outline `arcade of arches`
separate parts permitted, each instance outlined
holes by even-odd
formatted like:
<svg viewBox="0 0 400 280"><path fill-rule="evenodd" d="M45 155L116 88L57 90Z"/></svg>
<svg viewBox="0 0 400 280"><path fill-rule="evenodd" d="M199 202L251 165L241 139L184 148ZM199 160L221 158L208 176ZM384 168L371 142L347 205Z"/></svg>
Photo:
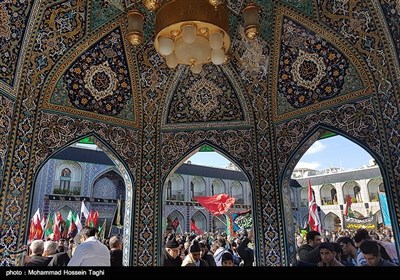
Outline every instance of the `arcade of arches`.
<svg viewBox="0 0 400 280"><path fill-rule="evenodd" d="M289 185L290 177L298 161L309 147L329 131L345 137L361 146L371 154L380 168L387 197L397 247L399 252L400 196L400 107L399 103L400 1L376 0L334 1L320 0L298 1L276 0L259 0L261 25L259 37L250 42L243 35L241 10L249 1L226 1L229 10L232 44L230 61L223 65L206 64L200 74L194 74L185 66L169 69L153 47L153 12L147 15L143 45L132 47L126 38L127 21L126 12L134 6L131 1L78 0L4 1L0 4L0 158L0 259L8 251L18 250L26 241L30 216L36 211L31 206L35 191L34 184L40 170L47 160L73 143L90 136L115 164L125 185L124 245L123 262L130 266L159 266L162 241L162 219L163 187L168 175L203 144L212 147L237 165L247 176L251 189L255 252L258 266L289 266L295 261L295 244ZM63 177L63 189L70 188L67 169Z"/></svg>

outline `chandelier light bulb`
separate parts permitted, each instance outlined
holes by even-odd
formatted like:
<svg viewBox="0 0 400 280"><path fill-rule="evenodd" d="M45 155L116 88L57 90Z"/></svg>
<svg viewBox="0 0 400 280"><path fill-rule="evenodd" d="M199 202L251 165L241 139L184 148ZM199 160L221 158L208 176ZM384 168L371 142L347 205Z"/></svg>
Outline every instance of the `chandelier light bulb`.
<svg viewBox="0 0 400 280"><path fill-rule="evenodd" d="M169 68L174 68L178 65L188 65L193 73L196 74L201 72L204 64L213 63L217 65L223 64L226 60L225 57L231 46L229 13L226 5L226 1L214 0L210 1L200 0L175 0L171 1L160 1L161 5L157 10L155 21L155 33L154 46L159 55L165 59L166 63Z"/></svg>
<svg viewBox="0 0 400 280"><path fill-rule="evenodd" d="M189 24L186 24L181 27L182 33L182 37L185 43L190 44L192 44L196 39L197 32L197 28L195 24L193 23Z"/></svg>
<svg viewBox="0 0 400 280"><path fill-rule="evenodd" d="M211 49L210 49L208 40L201 36L196 36L195 41L191 44L187 44L181 37L175 41L175 46L174 51L177 57L179 62L185 62L183 63L191 66L190 59L196 59L196 61L205 63L210 56Z"/></svg>
<svg viewBox="0 0 400 280"><path fill-rule="evenodd" d="M224 63L225 59L225 52L223 48L215 50L216 49L211 50L211 59L212 63L216 65L220 65Z"/></svg>
<svg viewBox="0 0 400 280"><path fill-rule="evenodd" d="M169 68L176 68L178 64L178 59L176 55L174 54L176 53L171 53L171 54L165 57L166 63Z"/></svg>
<svg viewBox="0 0 400 280"><path fill-rule="evenodd" d="M193 65L190 67L193 74L197 74L201 73L202 69L202 64L197 64Z"/></svg>
<svg viewBox="0 0 400 280"><path fill-rule="evenodd" d="M224 33L220 30L214 30L210 32L209 36L210 46L212 50L220 49L223 47L224 39Z"/></svg>
<svg viewBox="0 0 400 280"><path fill-rule="evenodd" d="M172 39L167 37L160 37L158 41L159 41L159 53L163 56L167 56L171 54L173 52L174 48L174 43Z"/></svg>

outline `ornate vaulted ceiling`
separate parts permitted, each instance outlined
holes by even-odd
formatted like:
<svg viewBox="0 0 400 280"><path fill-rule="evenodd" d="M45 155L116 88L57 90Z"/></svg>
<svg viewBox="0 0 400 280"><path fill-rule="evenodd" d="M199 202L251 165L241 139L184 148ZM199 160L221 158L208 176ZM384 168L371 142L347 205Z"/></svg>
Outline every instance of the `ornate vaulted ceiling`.
<svg viewBox="0 0 400 280"><path fill-rule="evenodd" d="M176 71L168 69L153 47L154 14L139 6L145 14L145 43L138 47L131 47L126 38L126 12L135 6L131 1L77 0L72 1L5 1L0 5L1 31L0 90L15 98L21 88L30 79L38 80L43 109L86 118L103 120L121 125L138 127L141 110L141 96L153 101L161 92L165 96L162 126L166 128L195 126L209 123L213 126L234 126L249 125L251 116L247 103L246 84L255 84L251 90L271 93L273 119L278 121L328 106L336 101L350 100L373 92L373 80L366 65L380 59L382 36L369 9L370 4L364 1L256 1L261 7L261 35L254 43L243 38L241 11L246 1L227 1L231 18L231 31L233 39L232 58L228 65L220 66L209 65L200 75L194 75L183 66ZM380 4L381 19L386 21L392 38L387 38L394 44L393 55L399 52L398 25L398 2L382 0ZM205 101L196 102L196 95L209 95ZM229 106L221 98L230 100Z"/></svg>

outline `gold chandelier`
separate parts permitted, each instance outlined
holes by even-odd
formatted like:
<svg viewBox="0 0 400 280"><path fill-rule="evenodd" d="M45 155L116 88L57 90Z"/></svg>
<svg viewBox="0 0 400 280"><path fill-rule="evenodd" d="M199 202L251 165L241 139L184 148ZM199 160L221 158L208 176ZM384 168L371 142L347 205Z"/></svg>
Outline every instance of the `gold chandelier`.
<svg viewBox="0 0 400 280"><path fill-rule="evenodd" d="M168 1L156 0L141 0L142 4L150 11L156 11L154 48L165 59L166 65L170 68L174 68L180 64L189 65L192 72L196 74L200 73L204 64L209 63L220 65L228 61L231 44L229 25L229 14L224 0L172 0ZM128 28L127 39L135 46L143 43L143 26L144 16L138 9L134 9L128 12ZM245 34L248 39L252 40L257 37L259 30L259 7L252 3L243 8L244 28Z"/></svg>

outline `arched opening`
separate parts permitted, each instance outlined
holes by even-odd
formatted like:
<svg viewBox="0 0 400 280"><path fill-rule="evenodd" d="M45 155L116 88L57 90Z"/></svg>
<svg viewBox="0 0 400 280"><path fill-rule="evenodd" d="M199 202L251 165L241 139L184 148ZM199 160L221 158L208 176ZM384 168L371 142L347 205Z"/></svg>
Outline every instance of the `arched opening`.
<svg viewBox="0 0 400 280"><path fill-rule="evenodd" d="M322 234L329 234L336 233L341 230L350 230L350 227L359 226L369 226L369 217L380 209L382 204L376 202L379 192L379 188L384 189L384 180L376 159L362 147L331 130L319 129L314 132L299 148L292 157L293 161L286 166L292 171L290 178L284 176L283 188L290 186L289 181L295 179L302 187L293 188L294 194L283 189L282 194L288 193L299 198L291 207L284 206L284 213L286 218L302 217L302 223L300 230L304 229L308 224L308 181L315 193L314 199L317 205L318 214L323 230ZM292 221L286 220L287 233L293 230L293 236L286 236L289 242L287 247L288 253L291 257L292 263L296 264L296 242L295 233L300 231L295 228L291 228ZM344 213L348 194L351 199L348 216L354 218L359 225L351 224ZM375 227L379 226L375 218L372 222Z"/></svg>
<svg viewBox="0 0 400 280"><path fill-rule="evenodd" d="M94 181L93 186L93 193L92 198L108 199L120 199L122 200L125 196L125 188L124 181L120 174L116 170L112 169L114 170L107 171L102 174Z"/></svg>
<svg viewBox="0 0 400 280"><path fill-rule="evenodd" d="M321 200L322 205L331 205L335 204L334 202L335 200L337 205L337 203L336 190L332 184L324 184L321 188L320 190Z"/></svg>
<svg viewBox="0 0 400 280"><path fill-rule="evenodd" d="M214 179L211 186L211 195L215 195L225 193L225 183L220 179Z"/></svg>
<svg viewBox="0 0 400 280"><path fill-rule="evenodd" d="M183 234L185 229L185 222L184 217L178 210L169 209L173 211L169 214L167 213L166 212L167 216L165 228L166 236L171 232L181 234Z"/></svg>
<svg viewBox="0 0 400 280"><path fill-rule="evenodd" d="M57 161L55 168L54 180L53 189L53 194L70 195L80 195L81 189L82 172L82 168L80 164L76 162L70 161Z"/></svg>
<svg viewBox="0 0 400 280"><path fill-rule="evenodd" d="M183 201L185 200L184 193L184 182L182 177L178 174L172 174L168 179L164 188L166 191L166 195L165 193L166 200L177 201Z"/></svg>
<svg viewBox="0 0 400 280"><path fill-rule="evenodd" d="M308 199L308 191L306 187L302 187L301 189L300 198L300 206L303 207L307 207Z"/></svg>
<svg viewBox="0 0 400 280"><path fill-rule="evenodd" d="M343 186L343 199L345 202L348 195L352 198L351 199L352 203L362 203L363 201L361 195L361 191L360 187L357 182L353 181L349 181L351 182L346 182Z"/></svg>
<svg viewBox="0 0 400 280"><path fill-rule="evenodd" d="M202 235L205 230L207 227L207 220L205 214L200 211L196 211L191 218L190 225L190 232L193 234Z"/></svg>
<svg viewBox="0 0 400 280"><path fill-rule="evenodd" d="M199 196L205 196L206 194L206 185L205 181L202 177L196 176L191 179L190 186L190 190L191 200L194 201L194 197Z"/></svg>
<svg viewBox="0 0 400 280"><path fill-rule="evenodd" d="M65 191L69 192L71 191L70 187L71 181L71 171L69 168L65 168L61 171L60 182L60 189L63 193Z"/></svg>
<svg viewBox="0 0 400 280"><path fill-rule="evenodd" d="M379 201L379 192L383 192L381 190L382 188L384 193L384 188L380 187L383 186L383 180L380 178L374 178L369 181L367 185L368 189L368 193L370 202L375 202Z"/></svg>
<svg viewBox="0 0 400 280"><path fill-rule="evenodd" d="M240 204L244 204L244 192L242 184L238 181L233 181L231 187L231 192L232 192L231 196L236 198L236 203Z"/></svg>
<svg viewBox="0 0 400 280"><path fill-rule="evenodd" d="M341 229L341 221L340 217L335 214L331 212L326 215L325 214L324 222L324 226L327 231L332 232L339 232Z"/></svg>
<svg viewBox="0 0 400 280"><path fill-rule="evenodd" d="M214 146L207 143L198 147L183 158L172 170L170 174L166 176L163 185L162 196L162 216L164 220L165 228L162 234L163 238L170 231L177 233L182 240L186 240L187 236L191 234L201 235L207 240L211 240L215 238L217 234L224 234L230 242L244 229L248 230L252 229L252 192L250 184L246 174L232 161ZM214 215L208 208L201 204L194 198L199 197L207 198L219 195L228 195L229 198L234 198L235 202L225 213ZM170 192L173 199L174 190L182 192L182 200L178 201L172 199L168 199ZM175 231L171 228L176 216L182 231ZM162 245L159 250L164 250Z"/></svg>
<svg viewBox="0 0 400 280"><path fill-rule="evenodd" d="M81 226L88 224L89 217L81 211L85 208L93 217L91 224L99 230L98 237L103 240L118 234L123 238L124 256L124 265L129 265L130 257L131 236L124 236L123 227L131 228L132 221L132 199L129 199L129 204L125 203L127 197L132 197L133 193L131 176L117 154L113 151L96 135L90 135L69 144L49 157L39 168L35 180L31 211L38 210L43 222L43 234L41 238L57 240L61 238L73 238L79 231ZM72 223L77 227L77 231L73 231L68 228ZM64 224L59 221L63 221L67 224L67 228L62 228ZM61 235L55 234L59 230Z"/></svg>

